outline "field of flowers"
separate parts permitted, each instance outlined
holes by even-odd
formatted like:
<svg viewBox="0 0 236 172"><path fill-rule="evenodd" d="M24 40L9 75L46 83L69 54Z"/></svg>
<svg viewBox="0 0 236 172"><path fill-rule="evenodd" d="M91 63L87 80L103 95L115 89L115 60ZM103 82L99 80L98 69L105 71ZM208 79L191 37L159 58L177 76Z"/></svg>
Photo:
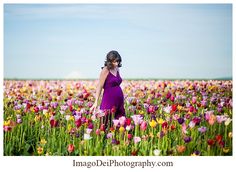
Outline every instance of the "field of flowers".
<svg viewBox="0 0 236 172"><path fill-rule="evenodd" d="M217 156L232 155L232 81L219 81L215 80L203 81L156 81L152 80L134 81L123 81L122 88L124 93L125 101L126 117L122 117L118 119L113 119L115 108L110 112L97 110L91 113L90 108L93 104L94 100L97 81L22 81L4 80L4 112L3 116L4 124L3 128L4 132L4 155L41 155L63 156L68 155L83 156L94 156L98 155L103 156L127 156L131 155L146 156L160 155L163 156ZM108 118L108 125L103 123Z"/></svg>

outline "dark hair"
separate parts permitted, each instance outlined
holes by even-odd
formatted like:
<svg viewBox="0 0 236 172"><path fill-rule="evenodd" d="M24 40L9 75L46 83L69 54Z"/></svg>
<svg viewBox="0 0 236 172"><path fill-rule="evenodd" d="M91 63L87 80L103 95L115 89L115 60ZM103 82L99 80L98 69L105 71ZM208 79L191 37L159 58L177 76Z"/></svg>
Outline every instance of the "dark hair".
<svg viewBox="0 0 236 172"><path fill-rule="evenodd" d="M123 65L121 64L122 60L120 55L117 51L113 50L111 51L107 54L105 64L104 62L104 67L107 66L108 70L112 69L113 65L112 63L113 61L117 61L118 63L118 67L120 67Z"/></svg>

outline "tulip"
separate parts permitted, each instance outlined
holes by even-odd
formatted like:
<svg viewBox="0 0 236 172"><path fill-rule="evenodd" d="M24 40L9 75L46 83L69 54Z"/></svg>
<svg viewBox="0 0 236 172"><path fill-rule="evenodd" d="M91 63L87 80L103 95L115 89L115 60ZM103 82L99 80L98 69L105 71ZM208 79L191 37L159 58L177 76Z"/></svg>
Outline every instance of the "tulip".
<svg viewBox="0 0 236 172"><path fill-rule="evenodd" d="M107 136L107 138L112 138L113 134L112 133L108 133Z"/></svg>
<svg viewBox="0 0 236 172"><path fill-rule="evenodd" d="M120 132L124 132L125 130L125 129L122 125L119 129Z"/></svg>
<svg viewBox="0 0 236 172"><path fill-rule="evenodd" d="M126 118L126 123L125 121L126 125L130 125L131 123L131 119L130 118Z"/></svg>
<svg viewBox="0 0 236 172"><path fill-rule="evenodd" d="M75 120L76 127L79 128L82 124L81 118L79 118L76 122Z"/></svg>
<svg viewBox="0 0 236 172"><path fill-rule="evenodd" d="M199 128L198 127L198 131L202 133L205 133L207 129L207 128L203 126Z"/></svg>
<svg viewBox="0 0 236 172"><path fill-rule="evenodd" d="M41 139L40 144L42 145L44 145L48 142L44 139Z"/></svg>
<svg viewBox="0 0 236 172"><path fill-rule="evenodd" d="M166 121L162 123L162 127L163 129L168 128L168 123Z"/></svg>
<svg viewBox="0 0 236 172"><path fill-rule="evenodd" d="M114 127L116 128L119 124L119 120L115 119L114 118L113 123Z"/></svg>
<svg viewBox="0 0 236 172"><path fill-rule="evenodd" d="M129 125L127 127L126 125L126 130L129 131L130 131L132 127L133 126Z"/></svg>
<svg viewBox="0 0 236 172"><path fill-rule="evenodd" d="M133 134L128 134L128 139L131 140L133 136L131 135Z"/></svg>
<svg viewBox="0 0 236 172"><path fill-rule="evenodd" d="M140 124L140 129L143 131L145 131L147 127L147 122L146 121L142 121L141 126Z"/></svg>
<svg viewBox="0 0 236 172"><path fill-rule="evenodd" d="M100 135L100 129L96 129L96 135Z"/></svg>
<svg viewBox="0 0 236 172"><path fill-rule="evenodd" d="M214 124L216 120L216 116L212 114L213 115L210 115L208 122L211 126L212 125Z"/></svg>
<svg viewBox="0 0 236 172"><path fill-rule="evenodd" d="M227 126L231 123L232 119L228 118L227 119L225 122L225 126Z"/></svg>
<svg viewBox="0 0 236 172"><path fill-rule="evenodd" d="M218 141L218 143L222 141L223 136L221 135L216 135L216 138L215 136L217 143Z"/></svg>
<svg viewBox="0 0 236 172"><path fill-rule="evenodd" d="M230 149L228 148L223 148L223 152L226 153L228 153Z"/></svg>
<svg viewBox="0 0 236 172"><path fill-rule="evenodd" d="M72 153L73 152L75 147L74 146L73 144L69 144L67 149L69 153Z"/></svg>
<svg viewBox="0 0 236 172"><path fill-rule="evenodd" d="M126 117L123 116L119 118L119 121L120 125L124 126L126 121Z"/></svg>
<svg viewBox="0 0 236 172"><path fill-rule="evenodd" d="M152 113L151 114L155 113L155 107L152 105L151 104L148 108L148 113Z"/></svg>
<svg viewBox="0 0 236 172"><path fill-rule="evenodd" d="M192 97L192 103L195 104L197 99L197 97Z"/></svg>
<svg viewBox="0 0 236 172"><path fill-rule="evenodd" d="M215 140L212 139L208 139L207 142L209 146L211 146L215 144Z"/></svg>
<svg viewBox="0 0 236 172"><path fill-rule="evenodd" d="M188 143L192 140L191 137L185 137L184 139L185 143Z"/></svg>
<svg viewBox="0 0 236 172"><path fill-rule="evenodd" d="M153 152L155 156L159 156L161 152L161 150L155 149Z"/></svg>
<svg viewBox="0 0 236 172"><path fill-rule="evenodd" d="M51 122L50 123L51 127L57 127L58 123L58 121L53 119L49 121Z"/></svg>
<svg viewBox="0 0 236 172"><path fill-rule="evenodd" d="M181 153L185 152L186 148L184 145L177 145L177 152L180 153Z"/></svg>
<svg viewBox="0 0 236 172"><path fill-rule="evenodd" d="M90 140L92 137L91 138L90 134L84 134L84 140Z"/></svg>
<svg viewBox="0 0 236 172"><path fill-rule="evenodd" d="M105 131L105 124L101 124L100 129L101 131Z"/></svg>
<svg viewBox="0 0 236 172"><path fill-rule="evenodd" d="M141 138L139 137L134 137L134 142L135 144L141 141Z"/></svg>
<svg viewBox="0 0 236 172"><path fill-rule="evenodd" d="M38 147L37 150L37 152L40 156L43 152L43 148L42 147Z"/></svg>
<svg viewBox="0 0 236 172"><path fill-rule="evenodd" d="M157 123L155 120L151 120L153 121L149 122L149 124L152 128L156 127Z"/></svg>
<svg viewBox="0 0 236 172"><path fill-rule="evenodd" d="M183 124L184 122L184 118L180 117L178 120L179 125L180 124Z"/></svg>

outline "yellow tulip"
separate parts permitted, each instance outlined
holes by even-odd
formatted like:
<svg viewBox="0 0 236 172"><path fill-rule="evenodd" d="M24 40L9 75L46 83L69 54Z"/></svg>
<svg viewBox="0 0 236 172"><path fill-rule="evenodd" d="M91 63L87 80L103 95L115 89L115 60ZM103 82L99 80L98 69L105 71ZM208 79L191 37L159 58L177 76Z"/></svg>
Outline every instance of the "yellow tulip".
<svg viewBox="0 0 236 172"><path fill-rule="evenodd" d="M232 132L229 132L228 135L229 138L232 138L233 134L232 136Z"/></svg>
<svg viewBox="0 0 236 172"><path fill-rule="evenodd" d="M124 132L125 130L125 129L122 125L119 129L120 132Z"/></svg>
<svg viewBox="0 0 236 172"><path fill-rule="evenodd" d="M152 132L149 134L149 137L153 138L154 136Z"/></svg>
<svg viewBox="0 0 236 172"><path fill-rule="evenodd" d="M223 148L223 152L226 153L228 153L230 149L228 148Z"/></svg>
<svg viewBox="0 0 236 172"><path fill-rule="evenodd" d="M183 107L179 105L178 104L177 108L179 111L183 109Z"/></svg>
<svg viewBox="0 0 236 172"><path fill-rule="evenodd" d="M40 156L43 152L43 148L42 147L38 147L37 150L37 152Z"/></svg>
<svg viewBox="0 0 236 172"><path fill-rule="evenodd" d="M159 125L163 124L164 120L161 118L157 121L159 123L157 124L161 124Z"/></svg>
<svg viewBox="0 0 236 172"><path fill-rule="evenodd" d="M145 113L143 112L145 111L141 110L140 109L139 114L143 115Z"/></svg>
<svg viewBox="0 0 236 172"><path fill-rule="evenodd" d="M74 116L70 116L69 120L74 121Z"/></svg>
<svg viewBox="0 0 236 172"><path fill-rule="evenodd" d="M16 110L17 115L18 114L21 114L21 110Z"/></svg>
<svg viewBox="0 0 236 172"><path fill-rule="evenodd" d="M41 139L40 144L45 145L47 142L45 139Z"/></svg>
<svg viewBox="0 0 236 172"><path fill-rule="evenodd" d="M4 121L4 126L10 126L10 120L6 121Z"/></svg>
<svg viewBox="0 0 236 172"><path fill-rule="evenodd" d="M45 115L46 118L48 119L50 116L48 112L46 112Z"/></svg>
<svg viewBox="0 0 236 172"><path fill-rule="evenodd" d="M157 123L155 120L151 120L153 121L149 122L149 124L152 128L156 127Z"/></svg>

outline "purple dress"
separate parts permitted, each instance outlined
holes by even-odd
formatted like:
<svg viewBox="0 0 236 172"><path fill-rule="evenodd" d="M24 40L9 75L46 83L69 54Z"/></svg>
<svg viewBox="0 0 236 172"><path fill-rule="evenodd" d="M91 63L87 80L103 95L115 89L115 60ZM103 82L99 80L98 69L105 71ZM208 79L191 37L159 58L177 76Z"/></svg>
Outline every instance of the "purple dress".
<svg viewBox="0 0 236 172"><path fill-rule="evenodd" d="M108 74L103 87L104 89L104 91L100 107L101 110L110 110L115 108L115 118L117 119L122 116L125 116L124 102L124 98L122 90L120 86L122 79L120 76L118 70L117 72L117 76L113 75L110 71L109 74Z"/></svg>

